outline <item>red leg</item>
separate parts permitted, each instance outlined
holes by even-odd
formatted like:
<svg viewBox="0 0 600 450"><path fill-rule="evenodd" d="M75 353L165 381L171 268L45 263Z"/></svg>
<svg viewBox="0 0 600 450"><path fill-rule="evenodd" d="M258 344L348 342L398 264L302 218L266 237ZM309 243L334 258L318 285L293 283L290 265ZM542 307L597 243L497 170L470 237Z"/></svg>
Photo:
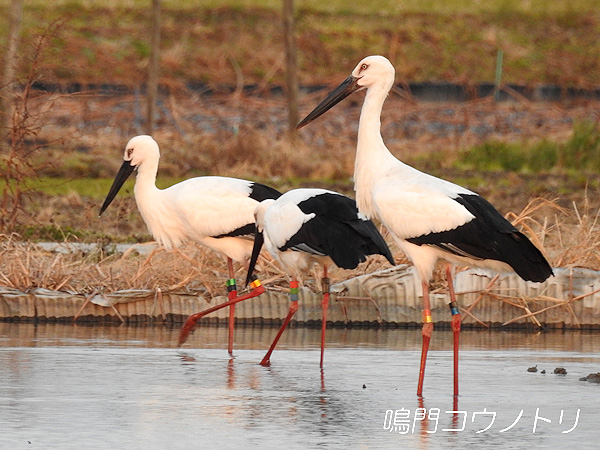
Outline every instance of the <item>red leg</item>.
<svg viewBox="0 0 600 450"><path fill-rule="evenodd" d="M247 293L198 313L191 315L184 324L180 332L179 341L178 345L180 346L186 341L188 336L198 320L207 315L218 310L248 299L261 295L265 290L259 280L254 280L251 284L252 290Z"/></svg>
<svg viewBox="0 0 600 450"><path fill-rule="evenodd" d="M320 367L323 368L323 364L325 344L326 323L327 319L327 310L330 296L329 289L330 284L327 271L327 266L324 266L324 275L322 281L323 296L322 305L322 327L321 344L321 348Z"/></svg>
<svg viewBox="0 0 600 450"><path fill-rule="evenodd" d="M446 268L446 274L448 283L448 287L451 301L449 305L452 314L451 325L453 332L454 342L453 346L454 354L454 395L456 398L459 394L458 369L459 347L459 339L461 324L461 316L459 312L453 285L451 268L448 264Z"/></svg>
<svg viewBox="0 0 600 450"><path fill-rule="evenodd" d="M233 262L231 258L227 258L228 267L229 273L229 279L227 282L228 296L228 300L233 300L237 295L237 288L235 280L235 276L233 266ZM229 308L228 336L228 350L229 354L233 356L233 340L235 317L235 304L231 304Z"/></svg>
<svg viewBox="0 0 600 450"><path fill-rule="evenodd" d="M298 282L294 280L290 282L290 299L291 301L288 314L282 325L279 330L269 350L260 363L260 365L265 366L270 366L270 357L278 342L282 334L289 323L292 317L298 309Z"/></svg>
<svg viewBox="0 0 600 450"><path fill-rule="evenodd" d="M417 396L422 396L425 368L430 340L433 330L433 325L431 315L431 310L429 298L429 289L427 281L422 281L423 299L424 310L423 311L424 324L422 330L423 342L420 366L418 387L417 392Z"/></svg>

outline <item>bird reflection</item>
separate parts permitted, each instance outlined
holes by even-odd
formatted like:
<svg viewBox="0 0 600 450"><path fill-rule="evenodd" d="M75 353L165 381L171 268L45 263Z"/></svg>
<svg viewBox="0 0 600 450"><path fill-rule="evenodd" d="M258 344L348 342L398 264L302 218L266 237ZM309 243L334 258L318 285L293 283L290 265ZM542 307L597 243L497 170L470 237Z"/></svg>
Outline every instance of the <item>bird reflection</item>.
<svg viewBox="0 0 600 450"><path fill-rule="evenodd" d="M452 418L452 428L456 429L458 424L459 417L458 408L458 396L454 396L453 399L453 410L454 412Z"/></svg>
<svg viewBox="0 0 600 450"><path fill-rule="evenodd" d="M415 414L418 414L419 411L421 411L423 415L423 419L421 421L420 435L422 443L426 445L429 433L429 422L428 417L427 410L425 406L423 397L419 395L418 400L418 408Z"/></svg>
<svg viewBox="0 0 600 450"><path fill-rule="evenodd" d="M327 395L325 395L326 388L325 387L325 381L324 370L321 366L320 372L321 384L321 393L322 393L319 397L319 401L321 408L321 418L326 418L327 416Z"/></svg>
<svg viewBox="0 0 600 450"><path fill-rule="evenodd" d="M227 368L227 388L231 390L235 389L236 388L235 381L236 381L235 374L235 370L234 359L233 357L229 359L229 360Z"/></svg>
<svg viewBox="0 0 600 450"><path fill-rule="evenodd" d="M179 353L179 357L183 363L192 363L196 362L196 358L188 354L184 353Z"/></svg>

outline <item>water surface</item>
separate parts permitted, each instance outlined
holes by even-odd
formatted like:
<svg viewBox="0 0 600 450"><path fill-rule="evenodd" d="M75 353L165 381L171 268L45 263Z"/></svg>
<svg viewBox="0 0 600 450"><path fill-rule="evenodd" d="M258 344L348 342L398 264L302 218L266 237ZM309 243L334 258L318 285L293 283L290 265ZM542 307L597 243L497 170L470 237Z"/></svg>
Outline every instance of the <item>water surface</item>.
<svg viewBox="0 0 600 450"><path fill-rule="evenodd" d="M0 323L0 448L117 449L239 448L245 446L268 448L476 448L555 448L571 445L581 448L597 448L600 385L579 381L580 377L600 371L600 333L570 332L535 333L464 331L461 336L461 394L455 404L452 395L452 333L438 330L433 335L422 401L415 396L421 343L419 330L329 329L324 371L319 370L319 330L300 328L287 330L267 369L258 365L277 329L270 328L237 328L234 359L226 351L226 327L199 327L182 349L176 347L179 328L11 324ZM567 375L552 374L556 367L565 367ZM529 373L526 368L537 365L538 373Z"/></svg>

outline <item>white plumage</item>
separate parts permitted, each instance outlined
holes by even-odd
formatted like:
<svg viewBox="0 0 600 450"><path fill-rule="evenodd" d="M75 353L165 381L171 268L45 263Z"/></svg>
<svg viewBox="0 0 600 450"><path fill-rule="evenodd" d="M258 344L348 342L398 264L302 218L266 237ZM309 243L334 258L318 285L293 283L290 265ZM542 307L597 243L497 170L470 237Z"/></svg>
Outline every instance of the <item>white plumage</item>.
<svg viewBox="0 0 600 450"><path fill-rule="evenodd" d="M298 203L326 191L322 190L313 190L297 189L286 193L283 199L276 205L276 200L270 199L262 202L255 208L255 216L259 231L263 232L265 246L273 258L280 263L286 272L295 280L301 280L304 273L310 269L313 263L331 264L331 259L326 255L313 249L302 243L298 245L299 251L280 251L295 234L308 222L315 217L315 213L305 213L299 208Z"/></svg>
<svg viewBox="0 0 600 450"><path fill-rule="evenodd" d="M314 263L322 264L324 270L323 283L321 361L322 367L325 336L326 314L329 298L327 267L333 263L342 268L351 269L355 268L371 254L383 254L393 266L394 262L389 248L373 223L358 212L357 206L355 201L339 193L322 189L295 189L284 194L277 199L267 199L260 203L255 210L257 232L252 256L249 267L247 283L253 271L263 241L269 252L282 266L291 279L291 299L290 310L271 347L261 363L268 366L271 354L283 331L296 311L298 298L297 293L298 282Z"/></svg>
<svg viewBox="0 0 600 450"><path fill-rule="evenodd" d="M342 268L353 269L370 254L383 254L393 265L393 259L387 245L373 223L358 211L355 201L334 191L304 188L288 191L277 199L268 199L258 204L255 210L256 225L259 238L255 240L255 246L250 266L251 270L262 240L273 258L280 262L288 274L295 280L301 279L303 274L315 263L326 265L333 263Z"/></svg>
<svg viewBox="0 0 600 450"><path fill-rule="evenodd" d="M255 231L254 208L263 200L281 196L278 191L262 184L240 179L212 176L191 178L164 189L157 188L155 184L160 156L159 146L151 136L141 135L133 138L127 143L123 157L124 161L100 210L100 215L108 207L130 174L137 170L134 192L136 203L144 221L155 240L168 249L178 246L187 241L194 241L225 255L228 259L230 274L230 296L236 293L231 260L246 264L252 253L253 243L252 239ZM233 330L230 322L230 351Z"/></svg>
<svg viewBox="0 0 600 450"><path fill-rule="evenodd" d="M259 187L274 197L280 195L277 191L250 181L234 178L211 176L191 178L164 189L158 189L155 185L160 155L159 146L151 136L142 135L132 138L127 144L123 158L124 162L101 210L100 215L106 209L128 176L137 169L134 193L137 206L150 232L156 241L168 249L178 246L187 241L194 241L210 248L238 262L244 262L251 256L254 218L254 210L259 201L264 199L264 194L256 198L252 198L253 190ZM244 233L235 237L236 232Z"/></svg>
<svg viewBox="0 0 600 450"><path fill-rule="evenodd" d="M482 266L499 270L515 270L523 279L537 282L545 280L552 274L552 269L539 250L484 199L475 193L458 185L421 172L397 160L386 147L382 139L380 117L384 102L394 82L395 71L391 63L383 56L369 56L360 62L349 77L328 95L296 128L301 128L315 119L355 91L367 89L359 121L354 178L357 203L360 211L368 217L379 219L391 233L400 247L415 265L422 280L425 324L423 328L424 343L418 392L421 396L425 358L432 329L428 284L438 259L470 265ZM457 369L458 335L460 328L460 315L454 299L449 269L447 271L451 296L452 324L455 334L455 395L458 395Z"/></svg>

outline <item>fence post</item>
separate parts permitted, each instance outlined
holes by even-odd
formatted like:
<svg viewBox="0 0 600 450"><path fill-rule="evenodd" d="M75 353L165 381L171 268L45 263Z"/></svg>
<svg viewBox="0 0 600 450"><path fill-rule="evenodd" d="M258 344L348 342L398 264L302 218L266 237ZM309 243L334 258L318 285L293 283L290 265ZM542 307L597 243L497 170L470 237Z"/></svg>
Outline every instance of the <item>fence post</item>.
<svg viewBox="0 0 600 450"><path fill-rule="evenodd" d="M288 131L291 137L299 120L298 103L298 89L297 54L295 36L294 0L283 0L283 18L285 50L286 58L286 89L288 109Z"/></svg>
<svg viewBox="0 0 600 450"><path fill-rule="evenodd" d="M158 94L159 70L160 50L160 14L161 4L160 0L152 0L152 21L150 58L148 72L148 78L146 98L147 98L147 107L146 126L147 134L152 134L154 129L154 119L156 110L156 106Z"/></svg>
<svg viewBox="0 0 600 450"><path fill-rule="evenodd" d="M11 128L11 123L13 96L13 87L16 68L18 59L17 54L22 18L23 0L12 0L10 6L10 22L4 66L0 88L4 91L0 95L0 114L1 115L0 127Z"/></svg>
<svg viewBox="0 0 600 450"><path fill-rule="evenodd" d="M496 66L495 75L494 98L495 101L498 102L500 98L500 89L503 66L503 53L502 49L498 49L497 54Z"/></svg>

